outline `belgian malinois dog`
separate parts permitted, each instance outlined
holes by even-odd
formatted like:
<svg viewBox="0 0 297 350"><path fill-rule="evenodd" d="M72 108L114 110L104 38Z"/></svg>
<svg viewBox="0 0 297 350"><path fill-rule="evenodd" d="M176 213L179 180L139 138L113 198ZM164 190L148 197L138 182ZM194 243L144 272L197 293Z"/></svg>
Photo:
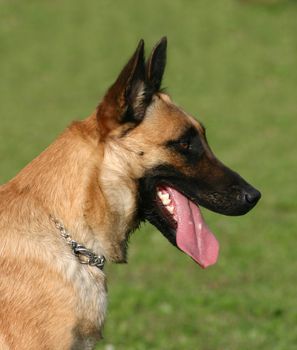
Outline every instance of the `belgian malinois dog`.
<svg viewBox="0 0 297 350"><path fill-rule="evenodd" d="M167 40L162 37L145 63L144 42L141 40L135 52L92 115L83 121L72 123L60 137L10 181L0 187L0 301L0 349L62 349L92 349L99 338L106 311L106 288L103 267L105 260L118 263L126 261L127 240L130 233L137 228L142 221L149 220L174 245L187 254L203 268L216 263L219 247L218 242L203 220L199 206L227 215L242 215L254 207L260 197L260 193L234 172L221 163L213 154L207 142L203 125L172 102L171 98L161 90L161 82L165 67Z"/></svg>

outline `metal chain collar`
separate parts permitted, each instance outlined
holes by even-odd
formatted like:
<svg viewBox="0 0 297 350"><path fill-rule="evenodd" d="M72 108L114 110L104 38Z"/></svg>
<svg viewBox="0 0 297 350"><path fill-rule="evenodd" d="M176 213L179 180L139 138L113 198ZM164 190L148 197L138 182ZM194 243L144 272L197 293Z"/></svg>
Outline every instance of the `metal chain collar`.
<svg viewBox="0 0 297 350"><path fill-rule="evenodd" d="M50 220L54 223L56 228L60 231L60 234L64 239L68 245L70 245L74 254L78 259L81 264L87 264L91 266L95 266L100 269L103 270L106 258L102 255L98 256L90 250L85 247L86 246L81 245L77 242L71 238L71 236L65 228L63 224L58 220L51 215L50 216Z"/></svg>

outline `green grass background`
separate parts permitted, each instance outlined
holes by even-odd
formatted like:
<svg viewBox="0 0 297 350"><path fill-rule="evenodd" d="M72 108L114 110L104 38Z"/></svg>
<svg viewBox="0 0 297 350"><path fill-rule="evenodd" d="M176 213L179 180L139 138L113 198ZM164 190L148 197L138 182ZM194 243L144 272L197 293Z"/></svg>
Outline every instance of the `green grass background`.
<svg viewBox="0 0 297 350"><path fill-rule="evenodd" d="M296 105L297 61L297 1L175 0L145 1L71 0L24 1L0 0L0 183L5 182L41 151L74 119L82 119L90 113L135 48L139 38L145 38L148 50L165 33L169 40L167 72L164 83L175 101L200 119L207 127L208 138L217 156L240 173L262 191L263 197L257 208L242 218L227 217L204 211L208 224L216 234L222 246L218 265L203 271L187 257L170 245L157 230L147 224L130 239L129 264L108 266L109 308L103 341L98 345L98 349L112 350L173 349L226 350L262 349L297 350L297 293L296 212L297 208L296 161L297 109Z"/></svg>

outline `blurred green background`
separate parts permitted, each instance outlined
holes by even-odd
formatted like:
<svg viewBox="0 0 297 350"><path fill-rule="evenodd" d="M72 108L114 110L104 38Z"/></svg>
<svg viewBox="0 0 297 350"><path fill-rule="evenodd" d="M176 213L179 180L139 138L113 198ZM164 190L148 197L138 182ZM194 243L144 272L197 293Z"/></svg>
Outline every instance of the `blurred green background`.
<svg viewBox="0 0 297 350"><path fill-rule="evenodd" d="M105 90L113 81L141 38L145 39L148 51L161 36L168 35L168 64L164 84L175 101L200 119L207 127L208 139L218 157L241 174L262 191L263 198L255 210L243 217L227 217L204 211L208 224L217 235L221 245L220 259L218 265L203 271L187 257L170 245L157 230L147 224L131 237L129 253L129 264L108 266L109 308L103 340L97 347L104 350L181 349L220 350L266 349L289 350L297 349L297 291L296 216L297 204L296 169L297 101L296 94L297 72L297 1L273 0L195 0L126 1L91 0L85 1L71 0L24 1L0 0L0 182L4 183L40 152L74 119L83 119L94 109Z"/></svg>

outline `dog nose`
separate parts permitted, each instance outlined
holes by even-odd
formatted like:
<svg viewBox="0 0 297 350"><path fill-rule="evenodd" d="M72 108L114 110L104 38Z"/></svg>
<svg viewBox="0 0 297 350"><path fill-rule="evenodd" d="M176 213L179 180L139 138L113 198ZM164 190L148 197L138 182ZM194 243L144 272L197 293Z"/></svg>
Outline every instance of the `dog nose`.
<svg viewBox="0 0 297 350"><path fill-rule="evenodd" d="M253 190L248 192L248 193L245 194L245 200L250 204L254 205L258 202L261 197L261 193L258 190L254 189Z"/></svg>

